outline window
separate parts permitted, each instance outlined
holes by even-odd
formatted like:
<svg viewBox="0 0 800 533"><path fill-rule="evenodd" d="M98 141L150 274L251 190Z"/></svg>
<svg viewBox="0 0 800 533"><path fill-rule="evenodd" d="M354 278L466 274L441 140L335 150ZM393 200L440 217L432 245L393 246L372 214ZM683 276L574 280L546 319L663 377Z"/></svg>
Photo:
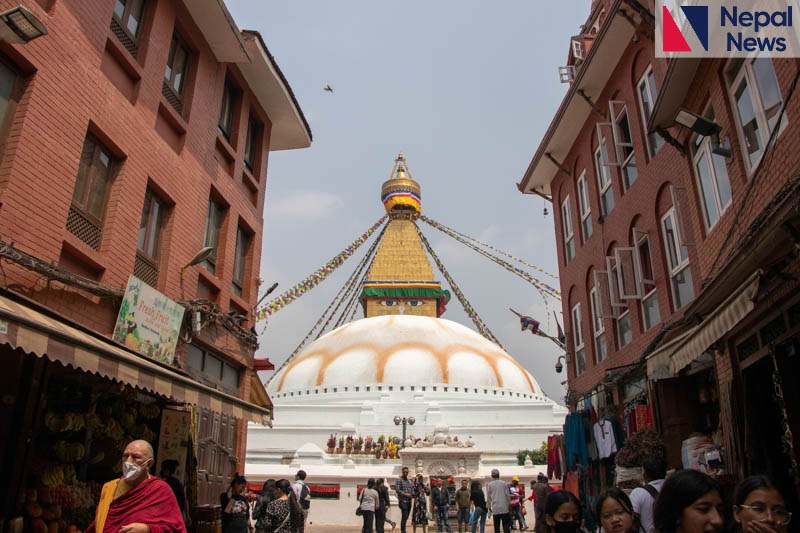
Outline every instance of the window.
<svg viewBox="0 0 800 533"><path fill-rule="evenodd" d="M617 156L620 163L621 174L623 183L623 189L626 190L635 182L638 177L638 173L627 111L627 109L624 105L615 118L614 125L615 143L617 150Z"/></svg>
<svg viewBox="0 0 800 533"><path fill-rule="evenodd" d="M742 148L747 155L746 159L751 170L757 166L771 132L775 128L782 102L782 97L772 62L769 57L760 56L752 59L736 59L731 61L726 71L726 75L733 104L737 116ZM785 120L781 126L785 126Z"/></svg>
<svg viewBox="0 0 800 533"><path fill-rule="evenodd" d="M630 315L629 310L626 309L616 321L619 348L621 348L628 344L632 341L632 330L630 320Z"/></svg>
<svg viewBox="0 0 800 533"><path fill-rule="evenodd" d="M677 222L674 207L661 218L664 245L671 281L674 309L679 309L695 298L687 248L680 240L676 226Z"/></svg>
<svg viewBox="0 0 800 533"><path fill-rule="evenodd" d="M172 39L165 72L164 82L162 85L162 92L170 104L175 108L178 113L182 113L183 103L183 93L188 65L191 53L188 47L177 33L173 33Z"/></svg>
<svg viewBox="0 0 800 533"><path fill-rule="evenodd" d="M193 344L189 344L187 348L187 364L191 373L198 377L204 382L212 386L218 386L229 393L238 394L241 370L235 366L230 364L214 354Z"/></svg>
<svg viewBox="0 0 800 533"><path fill-rule="evenodd" d="M605 342L605 337L604 326L602 316L601 300L596 286L590 290L590 297L594 339L594 346L596 362L602 362L607 356L607 348Z"/></svg>
<svg viewBox="0 0 800 533"><path fill-rule="evenodd" d="M256 159L261 143L261 125L255 117L251 113L248 122L248 126L244 158L245 165L252 172L256 163Z"/></svg>
<svg viewBox="0 0 800 533"><path fill-rule="evenodd" d="M126 49L136 58L137 53L137 39L141 25L144 8L144 0L115 0L114 12L112 17L111 28L114 33Z"/></svg>
<svg viewBox="0 0 800 533"><path fill-rule="evenodd" d="M585 242L592 236L592 227L591 214L588 191L586 180L585 171L583 171L578 179L577 186L578 199L581 222L581 226L583 242Z"/></svg>
<svg viewBox="0 0 800 533"><path fill-rule="evenodd" d="M4 125L10 110L13 110L14 100L14 91L18 77L16 72L0 60L0 125Z"/></svg>
<svg viewBox="0 0 800 533"><path fill-rule="evenodd" d="M146 193L141 218L137 244L137 249L134 267L134 275L146 283L155 287L158 280L158 260L162 228L164 220L164 203L148 189Z"/></svg>
<svg viewBox="0 0 800 533"><path fill-rule="evenodd" d="M595 152L595 168L600 196L601 212L602 216L607 216L613 211L614 205L613 186L611 180L610 172L605 162L608 161L608 153L605 138L601 138L598 147Z"/></svg>
<svg viewBox="0 0 800 533"><path fill-rule="evenodd" d="M580 375L586 371L586 363L584 345L582 333L582 327L580 303L577 303L572 309L572 323L574 347L576 358L576 375Z"/></svg>
<svg viewBox="0 0 800 533"><path fill-rule="evenodd" d="M647 124L651 115L657 96L653 71L651 66L649 66L640 80L638 84L638 89L640 105L640 110L643 123L643 130L647 132ZM663 138L655 132L647 133L646 142L650 157L653 158L664 143Z"/></svg>
<svg viewBox="0 0 800 533"><path fill-rule="evenodd" d="M694 144L694 166L698 189L701 194L706 228L711 229L723 213L731 203L732 197L731 187L724 156L712 153L710 138L697 135ZM714 121L714 111L711 107L705 116Z"/></svg>
<svg viewBox="0 0 800 533"><path fill-rule="evenodd" d="M220 132L224 135L226 139L230 141L233 121L235 102L236 89L226 80L224 85L223 94L220 110L219 122L218 124Z"/></svg>
<svg viewBox="0 0 800 533"><path fill-rule="evenodd" d="M237 230L235 258L234 263L232 286L233 293L239 296L243 296L243 291L246 266L246 259L250 244L251 236L240 226Z"/></svg>
<svg viewBox="0 0 800 533"><path fill-rule="evenodd" d="M660 315L658 297L655 286L651 255L649 245L649 240L646 233L634 229L634 239L636 251L636 255L639 263L639 282L641 286L640 292L643 296L641 301L643 325L645 331L660 323Z"/></svg>
<svg viewBox="0 0 800 533"><path fill-rule="evenodd" d="M565 256L565 263L569 263L575 256L575 249L574 234L571 216L571 206L569 196L567 196L561 206L562 224L562 228L564 240Z"/></svg>
<svg viewBox="0 0 800 533"><path fill-rule="evenodd" d="M210 247L215 249L210 256L203 262L203 266L211 273L216 273L215 269L217 258L217 249L219 242L219 234L224 214L224 208L216 201L212 197L209 200L204 238L204 247Z"/></svg>
<svg viewBox="0 0 800 533"><path fill-rule="evenodd" d="M99 251L100 236L107 199L108 187L114 171L115 161L110 152L91 133L87 133L81 155L78 172L67 222L67 229L81 240Z"/></svg>
<svg viewBox="0 0 800 533"><path fill-rule="evenodd" d="M632 332L630 322L630 317L629 308L622 296L622 289L620 286L620 266L615 260L612 267L609 261L615 258L613 256L607 258L610 297L612 305L616 307L619 314L615 320L615 324L617 331L618 344L620 348L631 342L632 338Z"/></svg>

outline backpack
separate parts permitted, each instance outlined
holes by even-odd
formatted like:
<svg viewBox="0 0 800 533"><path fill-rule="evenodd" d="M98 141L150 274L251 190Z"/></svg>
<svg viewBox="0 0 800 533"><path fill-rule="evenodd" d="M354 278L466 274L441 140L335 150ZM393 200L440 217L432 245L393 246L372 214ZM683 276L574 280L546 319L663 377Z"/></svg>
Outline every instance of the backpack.
<svg viewBox="0 0 800 533"><path fill-rule="evenodd" d="M301 509L306 510L310 509L310 490L305 483L303 483L300 496L300 502Z"/></svg>
<svg viewBox="0 0 800 533"><path fill-rule="evenodd" d="M649 484L645 484L642 488L643 488L650 494L654 501L655 501L659 494L659 491L654 487L648 483Z"/></svg>

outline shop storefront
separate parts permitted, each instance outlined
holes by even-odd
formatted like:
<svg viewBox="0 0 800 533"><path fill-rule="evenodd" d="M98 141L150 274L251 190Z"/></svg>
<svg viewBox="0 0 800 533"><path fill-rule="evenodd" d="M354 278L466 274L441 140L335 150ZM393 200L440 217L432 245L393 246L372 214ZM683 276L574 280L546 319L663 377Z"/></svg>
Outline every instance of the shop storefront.
<svg viewBox="0 0 800 533"><path fill-rule="evenodd" d="M38 533L57 533L83 530L91 520L102 484L120 475L122 450L129 440L144 439L154 446L157 473L166 458L178 461L177 477L185 482L189 507L204 503L216 503L236 464L236 437L240 421L269 423L271 411L195 381L177 369L141 356L105 338L72 326L23 299L0 296L0 356L2 360L0 422L7 431L0 450L2 459L0 497L4 530Z"/></svg>

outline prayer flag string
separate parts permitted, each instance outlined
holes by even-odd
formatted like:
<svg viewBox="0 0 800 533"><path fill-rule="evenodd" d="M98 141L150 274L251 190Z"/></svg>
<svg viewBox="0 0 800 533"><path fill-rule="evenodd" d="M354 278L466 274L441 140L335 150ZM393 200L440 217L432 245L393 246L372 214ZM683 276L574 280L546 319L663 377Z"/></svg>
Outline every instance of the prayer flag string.
<svg viewBox="0 0 800 533"><path fill-rule="evenodd" d="M474 250L513 273L526 280L539 290L543 297L547 294L553 298L558 300L562 299L560 291L534 278L530 273L518 268L499 257L492 254L461 237L452 230L434 221L423 216L420 216L421 219L436 229L442 232L468 247Z"/></svg>
<svg viewBox="0 0 800 533"><path fill-rule="evenodd" d="M255 316L256 320L267 319L271 315L288 305L323 281L358 249L387 219L387 215L386 214L345 249L305 279L266 304L260 309L255 312Z"/></svg>
<svg viewBox="0 0 800 533"><path fill-rule="evenodd" d="M466 313L473 322L481 335L493 342L503 350L505 349L497 338L493 334L485 323L475 311L462 292L431 247L427 239L415 223L414 226L424 246L433 259L438 268L447 281L456 296L463 307Z"/></svg>

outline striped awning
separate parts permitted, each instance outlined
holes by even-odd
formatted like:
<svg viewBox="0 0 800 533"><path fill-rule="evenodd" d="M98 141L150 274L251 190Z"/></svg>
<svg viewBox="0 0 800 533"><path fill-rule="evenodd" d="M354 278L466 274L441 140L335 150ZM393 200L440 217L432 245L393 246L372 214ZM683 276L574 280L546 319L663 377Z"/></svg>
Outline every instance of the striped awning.
<svg viewBox="0 0 800 533"><path fill-rule="evenodd" d="M677 373L707 350L712 344L724 336L752 311L755 306L755 301L758 291L761 272L759 269L743 284L736 289L697 326L684 335L653 353L647 360L648 376L656 373L658 369L666 366L673 375Z"/></svg>
<svg viewBox="0 0 800 533"><path fill-rule="evenodd" d="M0 295L0 344L57 362L147 391L178 402L191 404L224 414L267 425L271 422L271 411L204 385L115 344L103 337L82 331L64 322L51 318L27 305L22 304Z"/></svg>

